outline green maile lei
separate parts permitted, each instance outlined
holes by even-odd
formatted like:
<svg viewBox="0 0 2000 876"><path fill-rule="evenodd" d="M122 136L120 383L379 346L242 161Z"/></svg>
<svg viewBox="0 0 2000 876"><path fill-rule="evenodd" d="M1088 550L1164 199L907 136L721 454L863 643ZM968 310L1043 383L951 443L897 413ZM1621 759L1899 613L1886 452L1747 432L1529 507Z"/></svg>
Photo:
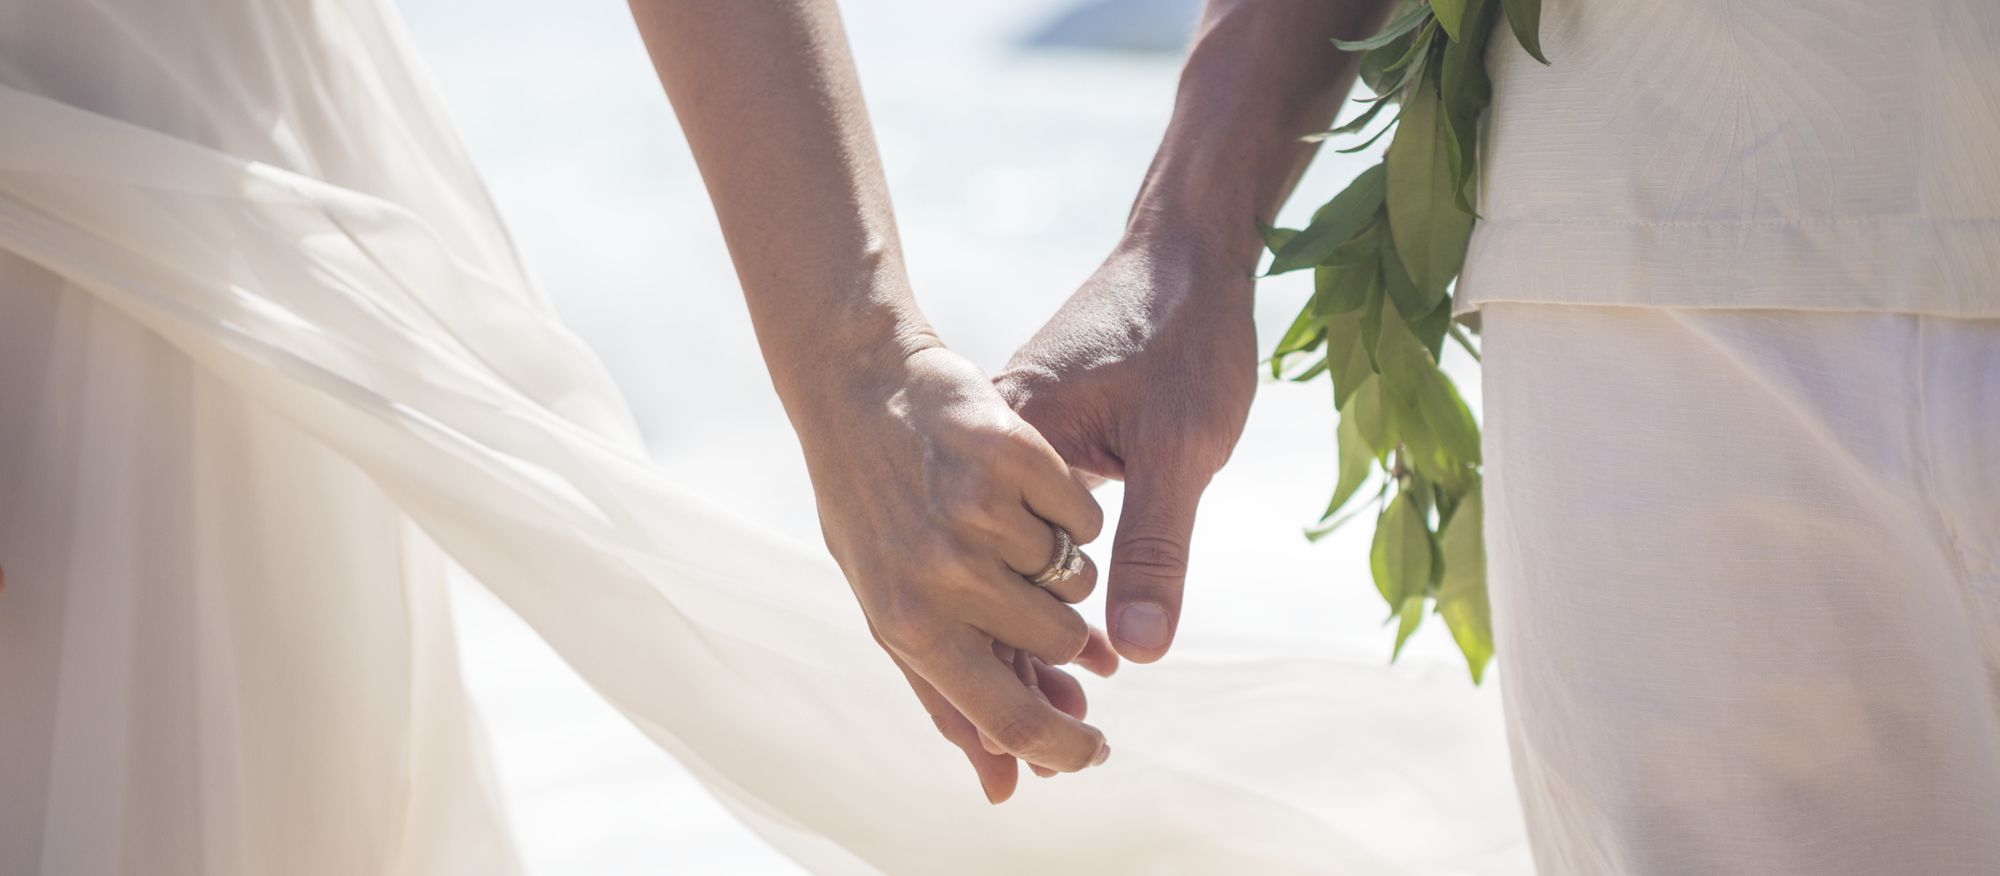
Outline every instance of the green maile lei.
<svg viewBox="0 0 2000 876"><path fill-rule="evenodd" d="M1478 683L1493 652L1483 544L1479 426L1438 361L1448 337L1478 360L1476 344L1451 318L1451 286L1464 260L1474 221L1479 117L1492 97L1483 59L1498 16L1504 16L1517 42L1545 65L1538 39L1541 0L1402 0L1384 30L1363 40L1335 42L1341 49L1360 53L1359 76L1375 95L1357 118L1307 139L1363 134L1392 106L1395 114L1364 141L1341 152L1364 150L1393 129L1383 161L1360 174L1301 229L1265 228L1264 237L1273 258L1268 275L1312 268L1315 290L1269 360L1273 375L1301 382L1329 376L1338 413L1338 479L1326 512L1306 536L1315 541L1372 507L1377 515L1370 553L1371 574L1397 625L1392 662L1429 609L1442 616ZM1372 501L1354 502L1372 486Z"/></svg>

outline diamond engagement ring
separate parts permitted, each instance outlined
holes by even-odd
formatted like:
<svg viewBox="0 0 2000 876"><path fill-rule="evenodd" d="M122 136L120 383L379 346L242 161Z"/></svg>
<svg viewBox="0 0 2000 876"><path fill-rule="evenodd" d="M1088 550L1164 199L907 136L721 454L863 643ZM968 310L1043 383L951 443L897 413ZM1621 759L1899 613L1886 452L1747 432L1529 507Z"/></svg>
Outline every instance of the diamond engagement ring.
<svg viewBox="0 0 2000 876"><path fill-rule="evenodd" d="M1055 549L1049 564L1045 569L1029 578L1030 582L1044 588L1070 579L1083 569L1084 557L1071 536L1064 528L1051 526L1056 542Z"/></svg>

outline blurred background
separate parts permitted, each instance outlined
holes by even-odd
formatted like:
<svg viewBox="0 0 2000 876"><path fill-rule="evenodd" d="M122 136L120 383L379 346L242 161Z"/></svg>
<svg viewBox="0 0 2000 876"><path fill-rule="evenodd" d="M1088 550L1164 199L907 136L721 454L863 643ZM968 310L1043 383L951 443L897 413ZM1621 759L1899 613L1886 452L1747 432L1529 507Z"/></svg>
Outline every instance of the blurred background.
<svg viewBox="0 0 2000 876"><path fill-rule="evenodd" d="M735 277L699 177L629 19L619 0L400 0L405 18L532 271L576 331L602 355L629 398L660 464L692 489L730 510L813 545L820 541L802 458L762 367ZM948 343L980 365L996 370L1110 250L1169 113L1181 53L1199 10L1199 0L852 0L842 5L895 199L912 277L925 310ZM582 684L523 626L473 583L453 587L467 677L495 749L499 781L531 872L547 874L796 873ZM1182 654L1249 638L1271 654L1333 653L1408 678L1466 674L1443 626L1432 617L1394 667L1387 662L1392 635L1366 569L1366 522L1315 546L1300 535L1323 507L1334 480L1333 416L1327 383L1265 383L1238 451L1203 501L1178 649ZM1292 226L1379 156L1326 151L1280 220ZM1292 275L1259 285L1259 337L1268 346L1309 294L1306 277ZM1490 672L1481 738L1497 764L1506 756ZM1478 383L1461 356L1449 364L1477 411ZM1113 484L1098 494L1114 519L1121 495ZM1101 620L1100 600L1083 610Z"/></svg>

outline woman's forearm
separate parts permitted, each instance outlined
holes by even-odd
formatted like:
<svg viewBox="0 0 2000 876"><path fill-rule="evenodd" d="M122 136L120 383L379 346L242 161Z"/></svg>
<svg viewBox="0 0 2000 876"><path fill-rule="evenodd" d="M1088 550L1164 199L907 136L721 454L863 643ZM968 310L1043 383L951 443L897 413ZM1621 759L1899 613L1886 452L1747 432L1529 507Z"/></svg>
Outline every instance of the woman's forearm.
<svg viewBox="0 0 2000 876"><path fill-rule="evenodd" d="M1328 126L1356 80L1359 55L1336 49L1331 38L1355 39L1380 29L1394 0L1209 0L1182 74L1171 121L1136 202L1126 236L1179 247L1200 247L1205 254L1251 271L1261 247L1253 219L1270 220L1294 186L1317 147L1299 138Z"/></svg>
<svg viewBox="0 0 2000 876"><path fill-rule="evenodd" d="M816 383L834 360L850 366L899 358L936 342L908 290L890 200L843 29L833 0L759 0L750 3L703 0L630 0L637 23L711 195L775 384L793 412L823 388Z"/></svg>
<svg viewBox="0 0 2000 876"><path fill-rule="evenodd" d="M1080 615L1063 602L1089 592L1082 569L1070 591L1031 583L1057 553L1059 531L1086 543L1101 525L1101 512L1060 456L1010 409L984 373L939 344L909 294L890 202L834 0L630 0L638 23L706 181L742 283L766 360L805 451L826 545L846 576L877 640L901 670L941 733L964 752L993 803L1013 794L1019 758L1045 774L1100 765L1110 752L1101 732L1081 722L1083 699L1040 690L1067 690L1054 666L1083 658L1094 640ZM1115 665L1108 645L1097 638L1096 666Z"/></svg>

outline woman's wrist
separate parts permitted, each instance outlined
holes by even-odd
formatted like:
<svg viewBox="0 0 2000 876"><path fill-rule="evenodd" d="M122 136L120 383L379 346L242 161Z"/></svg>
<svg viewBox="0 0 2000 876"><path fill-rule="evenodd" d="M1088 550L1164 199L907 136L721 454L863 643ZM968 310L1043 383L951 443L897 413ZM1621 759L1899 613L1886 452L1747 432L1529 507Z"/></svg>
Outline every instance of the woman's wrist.
<svg viewBox="0 0 2000 876"><path fill-rule="evenodd" d="M881 401L905 383L911 356L945 345L918 308L898 265L868 272L847 281L848 290L813 314L787 314L780 326L758 326L758 335L779 397L800 434Z"/></svg>
<svg viewBox="0 0 2000 876"><path fill-rule="evenodd" d="M927 326L898 324L895 328L859 335L815 349L803 357L781 377L774 367L774 381L789 416L801 432L839 418L849 417L857 410L881 405L907 382L910 360L925 350L944 346Z"/></svg>

